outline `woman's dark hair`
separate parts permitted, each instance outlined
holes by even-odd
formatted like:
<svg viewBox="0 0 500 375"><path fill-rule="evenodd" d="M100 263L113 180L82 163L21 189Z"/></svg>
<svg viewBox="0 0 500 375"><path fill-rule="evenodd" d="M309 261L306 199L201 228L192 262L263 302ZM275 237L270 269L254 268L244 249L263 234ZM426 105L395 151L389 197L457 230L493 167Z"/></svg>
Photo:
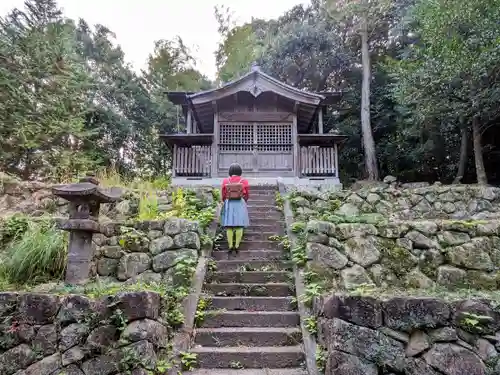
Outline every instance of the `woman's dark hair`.
<svg viewBox="0 0 500 375"><path fill-rule="evenodd" d="M242 170L241 166L237 163L234 163L230 165L229 170L229 176L241 176L242 174Z"/></svg>

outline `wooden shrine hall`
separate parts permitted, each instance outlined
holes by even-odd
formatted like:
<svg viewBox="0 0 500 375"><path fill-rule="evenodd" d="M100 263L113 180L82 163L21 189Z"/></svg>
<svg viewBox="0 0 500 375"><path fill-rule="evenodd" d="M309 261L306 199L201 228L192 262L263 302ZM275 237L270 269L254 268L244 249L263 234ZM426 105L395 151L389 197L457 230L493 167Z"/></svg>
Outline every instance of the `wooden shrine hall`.
<svg viewBox="0 0 500 375"><path fill-rule="evenodd" d="M244 176L253 184L275 184L278 177L286 184L316 184L339 185L338 152L339 146L347 137L336 134L324 134L323 129L323 118L327 106L338 102L340 93L315 93L303 91L277 80L261 71L259 67L254 65L251 71L236 80L214 89L195 93L189 92L167 92L169 100L176 105L181 106L186 126L186 133L160 135L172 151L172 180L174 185L219 185L227 175L229 166L236 161L242 166Z"/></svg>

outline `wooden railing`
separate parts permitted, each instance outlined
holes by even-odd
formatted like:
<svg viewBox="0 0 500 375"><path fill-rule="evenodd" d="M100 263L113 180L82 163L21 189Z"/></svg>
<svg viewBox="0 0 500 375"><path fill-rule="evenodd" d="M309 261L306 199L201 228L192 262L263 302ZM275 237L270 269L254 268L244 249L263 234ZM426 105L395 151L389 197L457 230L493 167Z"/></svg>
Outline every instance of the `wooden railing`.
<svg viewBox="0 0 500 375"><path fill-rule="evenodd" d="M299 168L301 176L326 176L324 177L332 176L337 177L337 170L335 147L309 146L301 146L299 149Z"/></svg>
<svg viewBox="0 0 500 375"><path fill-rule="evenodd" d="M212 147L209 145L198 145L183 147L175 145L174 147L173 162L173 168L174 176L185 177L210 177L211 173Z"/></svg>

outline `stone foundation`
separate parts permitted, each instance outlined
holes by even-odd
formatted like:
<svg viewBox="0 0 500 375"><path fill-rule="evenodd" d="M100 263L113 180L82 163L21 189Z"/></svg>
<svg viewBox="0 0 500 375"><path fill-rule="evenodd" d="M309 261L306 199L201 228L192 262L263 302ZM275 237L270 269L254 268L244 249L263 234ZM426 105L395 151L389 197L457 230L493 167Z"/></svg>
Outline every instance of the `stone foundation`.
<svg viewBox="0 0 500 375"><path fill-rule="evenodd" d="M347 374L354 375L404 374L409 375L489 375L500 374L500 311L495 303L488 301L468 300L449 302L435 298L422 298L400 297L385 299L362 296L327 295L316 299L314 306L318 329L318 343L324 348L325 375Z"/></svg>
<svg viewBox="0 0 500 375"><path fill-rule="evenodd" d="M0 293L0 375L106 375L125 374L144 375L148 374L147 370L156 370L159 360L165 354L171 329L166 322L161 297L156 292L126 292L110 297L94 300L78 295L61 296L45 294L34 294Z"/></svg>

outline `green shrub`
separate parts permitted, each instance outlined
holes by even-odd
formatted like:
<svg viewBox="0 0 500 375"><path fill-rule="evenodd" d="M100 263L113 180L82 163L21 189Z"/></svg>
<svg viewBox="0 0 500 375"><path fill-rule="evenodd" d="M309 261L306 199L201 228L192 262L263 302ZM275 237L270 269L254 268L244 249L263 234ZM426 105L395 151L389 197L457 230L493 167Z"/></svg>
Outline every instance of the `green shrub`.
<svg viewBox="0 0 500 375"><path fill-rule="evenodd" d="M138 220L153 220L157 218L159 214L158 205L158 199L156 194L152 192L144 192L140 194L139 207Z"/></svg>
<svg viewBox="0 0 500 375"><path fill-rule="evenodd" d="M54 224L46 221L29 222L25 233L17 238L10 242L6 248L6 252L1 272L9 282L19 284L41 282L49 280L62 278L66 266L67 254L67 237L66 233L56 228Z"/></svg>
<svg viewBox="0 0 500 375"><path fill-rule="evenodd" d="M177 190L172 193L172 199L173 209L169 212L162 214L163 217L177 217L199 222L200 226L204 229L212 222L215 214L215 208L217 204L216 200L212 204L208 205L206 201L203 201L198 198L194 190L178 188Z"/></svg>
<svg viewBox="0 0 500 375"><path fill-rule="evenodd" d="M0 243L5 243L18 237L22 235L27 229L29 220L27 216L22 214L15 214L0 220Z"/></svg>
<svg viewBox="0 0 500 375"><path fill-rule="evenodd" d="M158 190L166 190L170 185L170 176L165 176L153 178L142 178L127 176L121 173L115 169L111 168L98 171L96 174L96 178L100 181L100 185L107 187L121 187L126 189L137 190L144 192Z"/></svg>

